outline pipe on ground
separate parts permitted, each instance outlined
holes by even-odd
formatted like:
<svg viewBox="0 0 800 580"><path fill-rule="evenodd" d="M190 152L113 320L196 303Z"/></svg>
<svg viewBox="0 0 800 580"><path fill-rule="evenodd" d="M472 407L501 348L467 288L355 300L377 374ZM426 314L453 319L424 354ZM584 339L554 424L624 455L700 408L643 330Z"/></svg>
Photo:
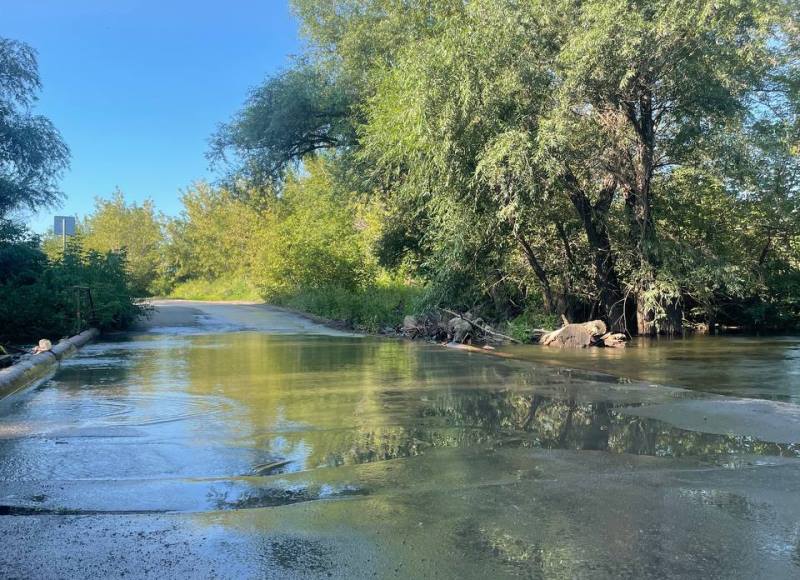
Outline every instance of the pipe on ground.
<svg viewBox="0 0 800 580"><path fill-rule="evenodd" d="M96 328L91 328L75 336L62 340L50 350L34 355L0 371L0 399L24 389L34 384L52 372L58 367L59 361L72 355L81 347L100 334Z"/></svg>

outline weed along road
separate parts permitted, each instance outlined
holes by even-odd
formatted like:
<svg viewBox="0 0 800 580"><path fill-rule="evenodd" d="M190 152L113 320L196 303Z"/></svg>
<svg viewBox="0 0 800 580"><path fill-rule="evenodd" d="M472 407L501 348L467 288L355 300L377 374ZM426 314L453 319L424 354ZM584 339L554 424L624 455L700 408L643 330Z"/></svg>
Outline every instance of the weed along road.
<svg viewBox="0 0 800 580"><path fill-rule="evenodd" d="M328 329L277 309L251 304L160 302L152 319L136 331L90 344L46 382L0 402L0 576L32 578L189 577L246 578L336 577L459 578L678 578L797 578L800 571L800 412L795 404L738 398L617 378L610 375L445 349L437 345L353 335Z"/></svg>

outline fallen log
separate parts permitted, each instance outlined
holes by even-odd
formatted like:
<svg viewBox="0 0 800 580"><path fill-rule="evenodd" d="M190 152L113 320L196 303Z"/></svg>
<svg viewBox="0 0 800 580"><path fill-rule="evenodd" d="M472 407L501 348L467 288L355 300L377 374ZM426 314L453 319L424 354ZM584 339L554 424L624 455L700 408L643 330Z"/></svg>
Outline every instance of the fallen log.
<svg viewBox="0 0 800 580"><path fill-rule="evenodd" d="M609 333L604 321L598 320L581 323L569 323L554 331L544 334L540 340L540 344L547 346L577 348L584 348L592 346L600 346L617 347L624 346L626 339L625 335L620 333Z"/></svg>
<svg viewBox="0 0 800 580"><path fill-rule="evenodd" d="M626 346L627 338L626 334L620 333L613 333L609 332L601 337L602 344L604 347L608 347L617 348Z"/></svg>

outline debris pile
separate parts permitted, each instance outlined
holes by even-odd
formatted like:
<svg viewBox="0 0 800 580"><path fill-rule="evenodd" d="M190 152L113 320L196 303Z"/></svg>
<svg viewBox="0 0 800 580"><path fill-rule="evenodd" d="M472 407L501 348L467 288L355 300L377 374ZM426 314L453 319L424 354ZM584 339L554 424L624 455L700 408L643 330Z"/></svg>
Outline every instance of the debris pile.
<svg viewBox="0 0 800 580"><path fill-rule="evenodd" d="M421 338L432 341L465 344L501 344L510 342L519 343L515 338L496 331L482 319L469 312L461 314L445 309L439 309L422 314L405 316L400 334L413 340ZM602 320L594 320L583 323L565 323L561 328L551 331L536 329L531 336L534 341L545 346L576 348L595 347L624 347L628 337L624 334L608 332L606 325Z"/></svg>

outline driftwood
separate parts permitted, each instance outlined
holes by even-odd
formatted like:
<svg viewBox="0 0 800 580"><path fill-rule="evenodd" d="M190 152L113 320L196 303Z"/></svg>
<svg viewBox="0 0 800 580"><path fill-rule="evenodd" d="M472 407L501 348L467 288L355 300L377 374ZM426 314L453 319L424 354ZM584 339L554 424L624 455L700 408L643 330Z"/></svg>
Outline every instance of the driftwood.
<svg viewBox="0 0 800 580"><path fill-rule="evenodd" d="M579 348L597 346L620 347L625 345L625 334L608 332L605 323L600 320L595 320L584 323L569 323L556 330L543 335L540 339L540 344L547 346Z"/></svg>
<svg viewBox="0 0 800 580"><path fill-rule="evenodd" d="M479 318L473 318L469 313L461 314L445 308L437 308L436 310L417 316L405 316L402 327L402 333L412 339L422 337L439 342L445 340L453 343L468 344L474 339L483 339L490 338L501 341L522 344L519 340L494 330ZM605 322L598 320L581 323L570 323L563 317L564 324L561 328L551 331L536 329L532 331L532 337L542 345L559 347L582 348L593 346L608 347L624 347L628 337L624 334L608 332ZM440 312L452 316L448 321Z"/></svg>
<svg viewBox="0 0 800 580"><path fill-rule="evenodd" d="M496 331L486 324L479 318L472 318L469 313L462 314L443 308L436 308L435 310L424 314L405 317L401 328L401 333L412 339L423 337L439 342L445 340L458 343L467 343L474 339L492 337L495 341L510 342L520 344L520 341L512 337ZM449 320L444 317L442 313L452 316ZM539 333L547 332L542 329Z"/></svg>
<svg viewBox="0 0 800 580"><path fill-rule="evenodd" d="M415 316L405 316L401 331L406 336L412 339L412 340L421 337L439 341L445 340L447 333L447 325L439 313L431 312L426 314Z"/></svg>
<svg viewBox="0 0 800 580"><path fill-rule="evenodd" d="M463 315L444 308L439 309L457 318L455 318L450 321L452 324L454 320L460 320L466 322L469 326L477 329L484 333L492 336L501 338L501 339L515 343L520 344L520 341L509 336L495 331L482 323L481 319L471 320ZM453 340L456 342L464 342L461 340Z"/></svg>
<svg viewBox="0 0 800 580"><path fill-rule="evenodd" d="M599 340L602 342L602 346L607 347L612 347L616 348L621 347L625 347L628 338L625 334L621 333L613 333L609 332L602 336Z"/></svg>
<svg viewBox="0 0 800 580"><path fill-rule="evenodd" d="M263 475L268 474L274 470L285 466L293 462L288 459L286 460L280 460L263 464L258 465L253 468L253 473L256 475Z"/></svg>

